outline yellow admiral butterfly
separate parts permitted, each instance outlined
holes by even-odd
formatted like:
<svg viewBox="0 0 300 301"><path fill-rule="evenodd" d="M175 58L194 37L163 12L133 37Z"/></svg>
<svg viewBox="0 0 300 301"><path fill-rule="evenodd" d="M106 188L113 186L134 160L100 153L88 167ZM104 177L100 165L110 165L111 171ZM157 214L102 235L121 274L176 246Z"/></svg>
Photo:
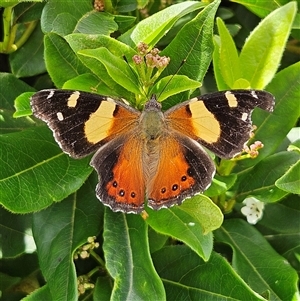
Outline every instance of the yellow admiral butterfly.
<svg viewBox="0 0 300 301"><path fill-rule="evenodd" d="M81 158L95 151L91 164L96 170L99 176L99 182L96 188L97 197L114 211L120 211L128 213L138 213L143 212L145 197L148 201L148 206L157 210L161 208L179 204L186 198L203 191L210 185L215 172L215 166L210 157L202 147L201 144L221 158L231 158L242 150L244 145L249 139L252 128L251 114L255 106L268 111L273 111L274 99L270 93L257 90L234 90L213 93L196 97L175 106L164 112L154 96L146 103L142 112L110 97L77 91L51 89L38 92L31 97L31 105L34 115L46 122L53 132L56 140L64 152L75 158Z"/></svg>

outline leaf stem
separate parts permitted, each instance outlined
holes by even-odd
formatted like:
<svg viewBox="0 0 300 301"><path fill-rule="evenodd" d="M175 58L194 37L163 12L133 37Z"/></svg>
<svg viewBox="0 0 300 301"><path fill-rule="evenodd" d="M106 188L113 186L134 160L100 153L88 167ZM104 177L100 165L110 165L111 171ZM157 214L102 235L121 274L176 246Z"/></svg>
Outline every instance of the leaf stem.
<svg viewBox="0 0 300 301"><path fill-rule="evenodd" d="M4 32L3 42L0 42L0 53L5 53L7 54L11 53L15 51L23 45L28 39L35 28L38 22L38 20L30 22L26 24L25 23L26 28L20 39L16 42L15 41L17 30L20 24L16 24L12 25L13 7L15 6L10 6L12 7L7 7L4 9L3 16L3 34Z"/></svg>
<svg viewBox="0 0 300 301"><path fill-rule="evenodd" d="M16 47L19 48L27 41L31 34L33 32L37 25L39 21L37 20L26 24L26 29L25 31L20 38L15 44ZM14 31L14 27L18 27L17 26L16 24L13 28Z"/></svg>
<svg viewBox="0 0 300 301"><path fill-rule="evenodd" d="M90 251L91 256L93 256L93 257L101 266L105 267L105 262L103 260L95 251L91 250Z"/></svg>
<svg viewBox="0 0 300 301"><path fill-rule="evenodd" d="M11 20L11 19L13 11L13 6L9 7L6 7L3 12L3 42L0 43L0 52L3 53L8 53L8 52L10 49L10 43L9 45L10 39Z"/></svg>

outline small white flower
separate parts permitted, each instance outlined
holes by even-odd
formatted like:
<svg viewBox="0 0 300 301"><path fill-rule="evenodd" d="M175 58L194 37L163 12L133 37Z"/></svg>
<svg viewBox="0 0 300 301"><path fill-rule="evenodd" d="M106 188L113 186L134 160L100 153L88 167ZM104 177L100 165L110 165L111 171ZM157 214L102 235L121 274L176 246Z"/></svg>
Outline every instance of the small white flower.
<svg viewBox="0 0 300 301"><path fill-rule="evenodd" d="M242 214L246 216L247 218L248 223L255 225L262 217L263 215L264 203L253 197L248 197L242 202L247 205L241 208L241 210Z"/></svg>

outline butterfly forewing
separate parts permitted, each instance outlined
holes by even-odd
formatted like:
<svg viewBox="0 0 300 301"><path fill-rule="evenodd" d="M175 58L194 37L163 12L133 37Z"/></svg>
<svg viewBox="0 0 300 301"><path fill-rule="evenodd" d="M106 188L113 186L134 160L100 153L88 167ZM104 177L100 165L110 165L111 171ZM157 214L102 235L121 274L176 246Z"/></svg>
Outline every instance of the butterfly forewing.
<svg viewBox="0 0 300 301"><path fill-rule="evenodd" d="M64 152L75 158L83 157L91 153L96 151L99 147L115 137L134 127L140 112L120 102L109 97L85 92L66 90L58 90L52 89L50 90L42 90L33 95L31 99L31 105L34 115L47 123L49 127L53 132L56 140L59 144Z"/></svg>
<svg viewBox="0 0 300 301"><path fill-rule="evenodd" d="M212 151L219 156L225 158L230 158L242 151L244 144L249 140L252 129L251 114L254 108L258 107L268 111L272 111L274 103L274 97L269 93L264 91L250 90L233 90L213 93L197 97L185 102L174 108L172 108L165 113L167 119L171 126L183 134L192 138Z"/></svg>

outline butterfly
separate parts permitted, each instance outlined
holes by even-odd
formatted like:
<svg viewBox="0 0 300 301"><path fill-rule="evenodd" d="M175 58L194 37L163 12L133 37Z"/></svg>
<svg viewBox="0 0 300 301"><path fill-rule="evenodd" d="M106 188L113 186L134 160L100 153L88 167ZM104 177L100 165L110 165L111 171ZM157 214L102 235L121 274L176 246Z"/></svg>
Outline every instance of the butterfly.
<svg viewBox="0 0 300 301"><path fill-rule="evenodd" d="M99 178L95 193L102 203L113 210L128 213L141 213L144 209L145 198L148 206L156 210L177 204L181 204L183 200L207 189L211 183L215 172L215 165L203 146L222 158L231 158L241 152L252 131L251 112L256 107L272 112L274 104L274 97L266 91L254 90L232 90L212 93L196 97L181 103L163 112L160 104L154 95L145 103L143 111L139 111L119 100L96 94L78 91L49 89L38 92L31 97L31 106L34 116L46 122L54 134L54 137L64 152L75 158L81 158L95 152L90 164L97 171Z"/></svg>

